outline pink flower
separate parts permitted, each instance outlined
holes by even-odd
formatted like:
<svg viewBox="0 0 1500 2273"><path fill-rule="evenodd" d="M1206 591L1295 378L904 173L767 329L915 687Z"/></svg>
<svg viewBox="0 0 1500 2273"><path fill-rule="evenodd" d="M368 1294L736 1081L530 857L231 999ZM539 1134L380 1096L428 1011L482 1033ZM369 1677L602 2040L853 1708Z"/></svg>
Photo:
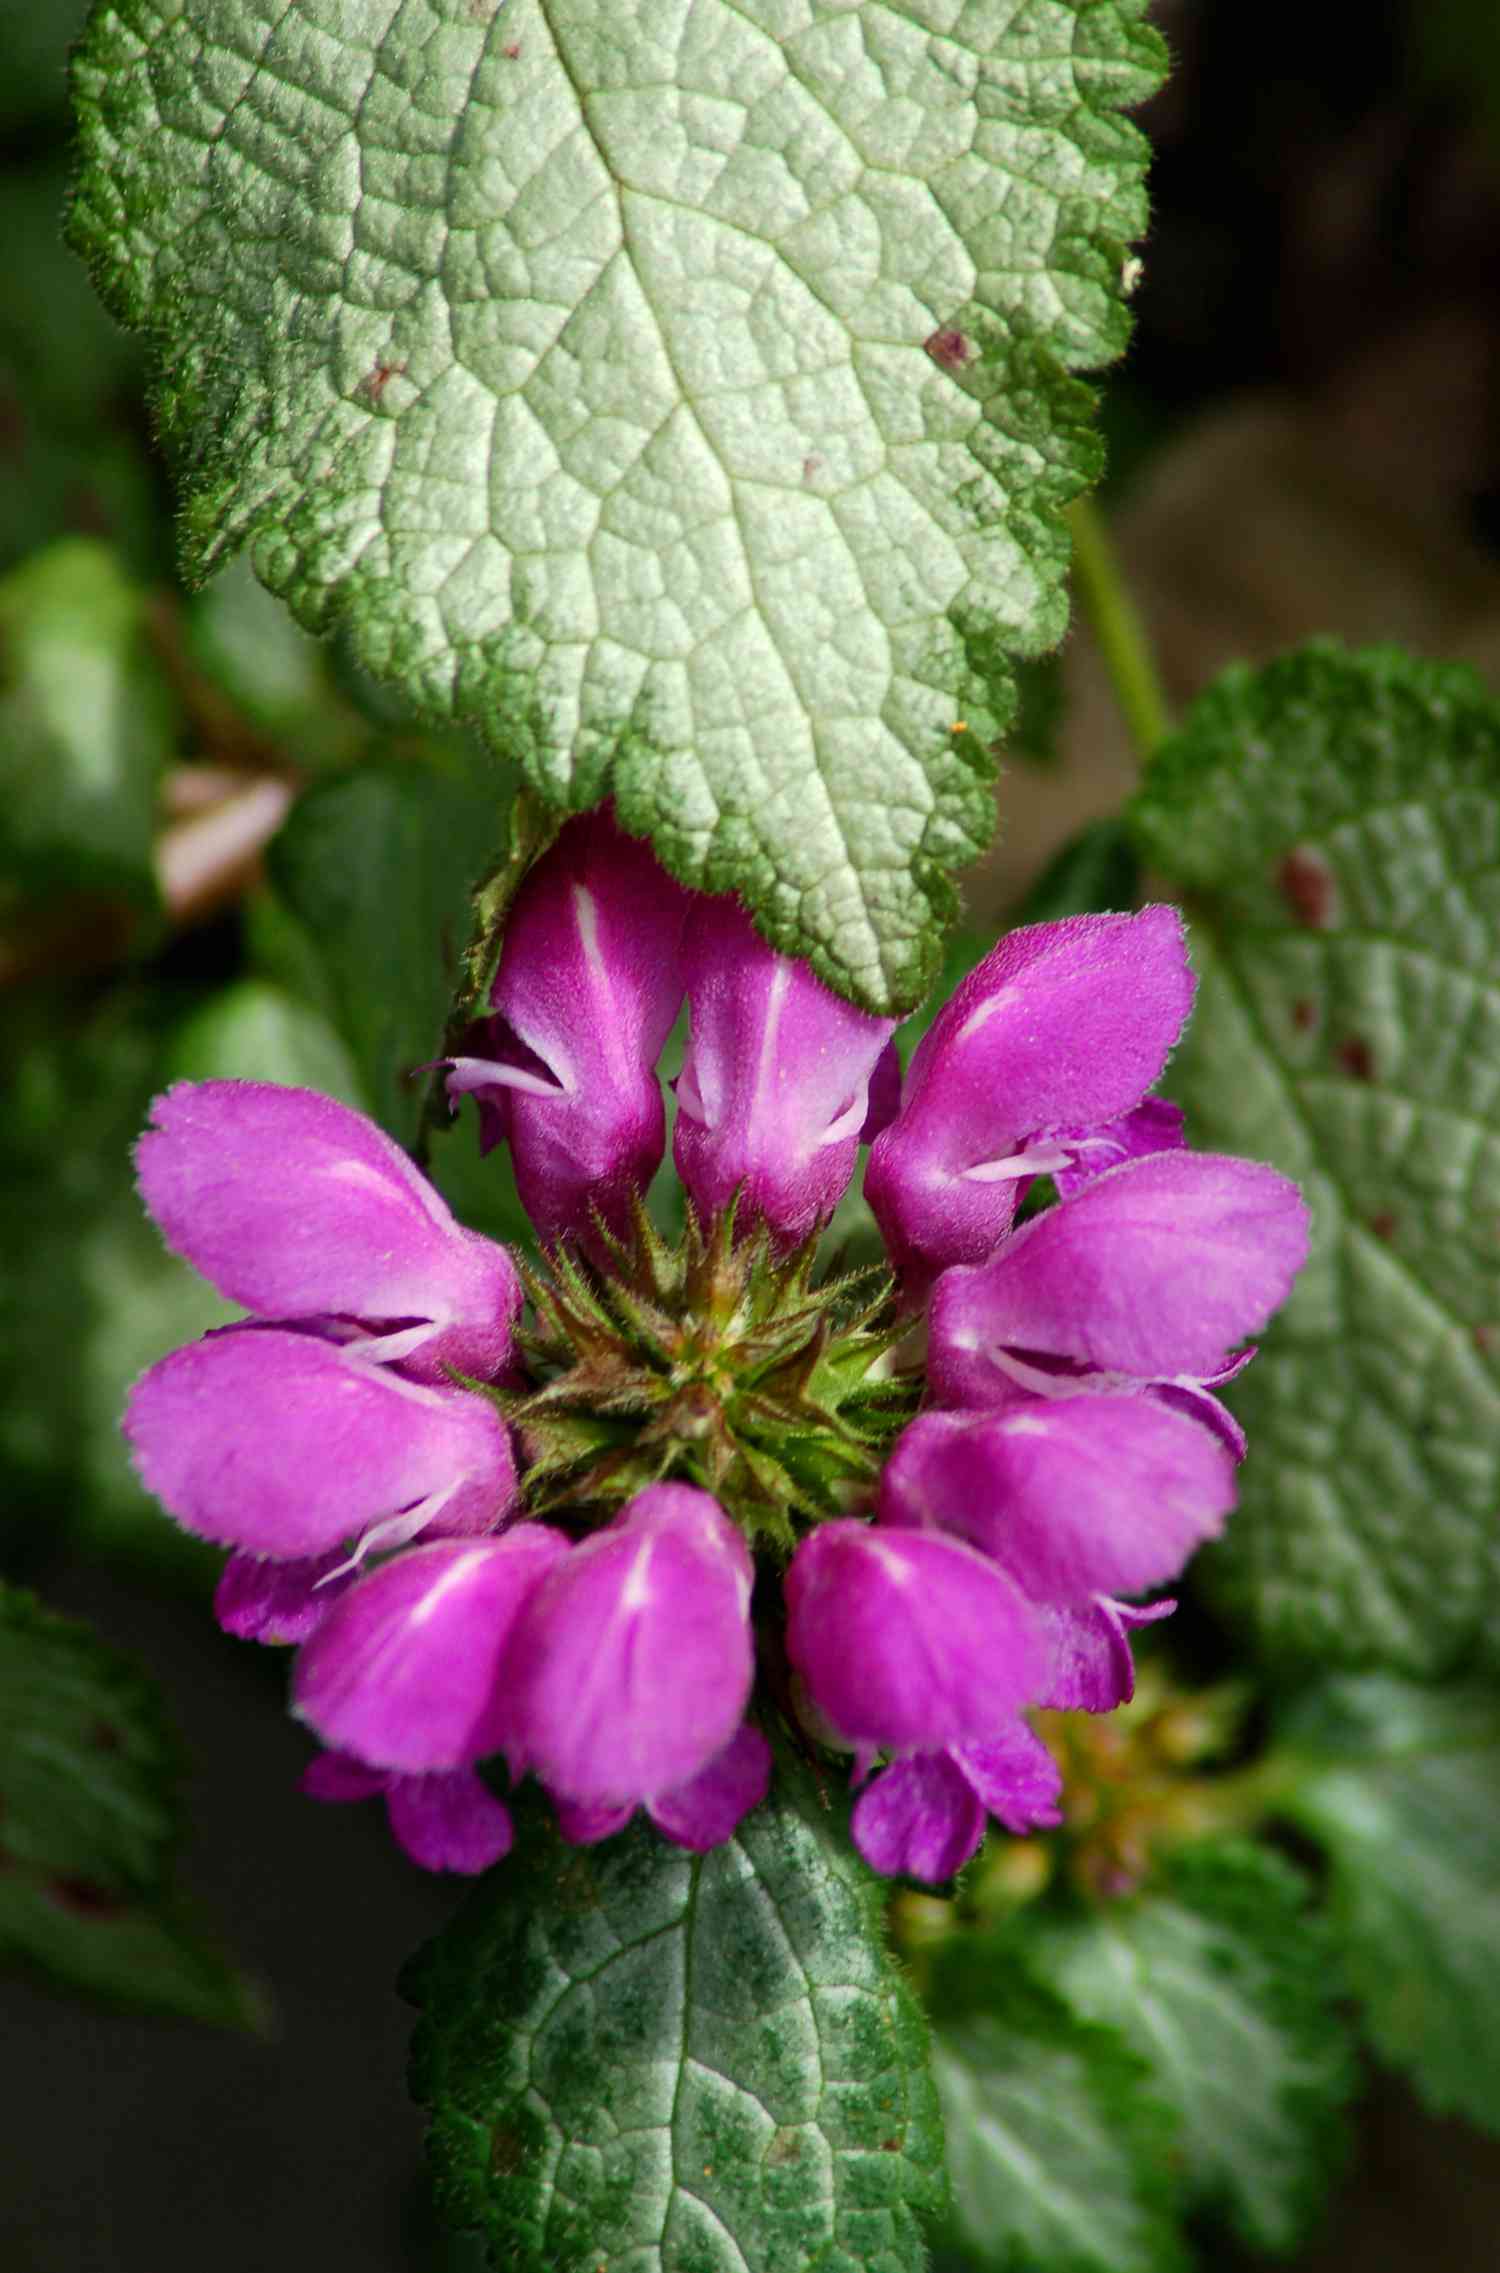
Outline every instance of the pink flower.
<svg viewBox="0 0 1500 2273"><path fill-rule="evenodd" d="M899 1113L874 1143L865 1192L904 1284L917 1295L949 1264L981 1262L1011 1228L1019 1195L1032 1177L1078 1164L1098 1131L1131 1152L1141 1139L1120 1129L1159 1077L1191 1007L1193 982L1176 911L1156 905L1133 915L1084 916L1012 932L975 967L936 1017L912 1058Z"/></svg>
<svg viewBox="0 0 1500 2273"><path fill-rule="evenodd" d="M619 831L607 809L570 821L522 885L507 925L483 1052L452 1061L447 1078L450 1098L475 1093L485 1115L485 1148L503 1138L510 1146L519 1194L543 1241L589 1237L595 1210L616 1233L626 1230L630 1194L647 1186L665 1150L665 1110L655 1065L684 998L679 945L689 898L657 865L646 848Z"/></svg>
<svg viewBox="0 0 1500 2273"><path fill-rule="evenodd" d="M768 1791L777 1682L756 1698L757 1629L780 1615L812 1735L854 1755L853 1837L875 1868L939 1881L963 1866L992 1817L1018 1833L1059 1821L1060 1772L1025 1716L1034 1708L1107 1712L1132 1693L1131 1629L1172 1609L1156 1599L1231 1511L1243 1436L1218 1398L1306 1256L1307 1216L1294 1187L1266 1166L1189 1152L1179 1111L1152 1095L1193 996L1179 919L1166 907L1042 926L1002 939L933 1021L902 1084L889 1021L866 1016L763 942L737 905L684 894L605 812L568 822L516 897L480 1048L448 1065L449 1092L478 1096L486 1141L505 1140L538 1233L569 1251L531 1337L515 1342L521 1281L505 1252L464 1229L398 1148L362 1116L308 1093L245 1083L181 1084L159 1099L139 1152L141 1191L169 1241L249 1316L154 1365L133 1388L125 1424L142 1478L187 1529L232 1548L215 1607L230 1632L295 1647L294 1708L327 1748L305 1780L325 1800L382 1795L397 1837L427 1867L474 1872L506 1853L512 1819L477 1771L491 1757L542 1783L571 1842L603 1840L642 1810L665 1837L699 1851L723 1841ZM833 1214L873 1138L865 1186L909 1310L927 1305L925 1405L898 1435L870 1367L903 1323L892 1299L863 1343L824 1301L801 1248ZM690 1017L673 1150L680 1179L711 1234L700 1248L627 1247L666 1140L657 1059L684 998ZM876 1446L884 1469L868 1505L849 1498L850 1444ZM520 1475L504 1408L535 1466Z"/></svg>
<svg viewBox="0 0 1500 2273"><path fill-rule="evenodd" d="M895 1023L867 1015L835 996L802 964L772 951L733 902L700 900L689 919L683 948L692 1031L677 1094L674 1159L683 1184L704 1219L717 1215L737 1196L745 1221L764 1221L788 1244L798 1242L830 1216L850 1181L870 1107L871 1082Z"/></svg>

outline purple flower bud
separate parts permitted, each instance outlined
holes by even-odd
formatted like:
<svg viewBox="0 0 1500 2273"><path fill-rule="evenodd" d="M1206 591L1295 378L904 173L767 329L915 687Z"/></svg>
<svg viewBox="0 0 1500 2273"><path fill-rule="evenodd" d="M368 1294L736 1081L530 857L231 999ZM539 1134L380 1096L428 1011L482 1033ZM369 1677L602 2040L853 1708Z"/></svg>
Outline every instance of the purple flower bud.
<svg viewBox="0 0 1500 2273"><path fill-rule="evenodd" d="M881 1481L882 1521L932 1525L959 1534L1000 1564L1033 1601L1085 1604L1096 1594L1134 1593L1173 1579L1198 1545L1218 1530L1235 1497L1235 1458L1216 1435L1196 1421L1144 1397L1078 1395L1051 1400L1029 1396L996 1412L969 1415L929 1412L912 1422L895 1445Z"/></svg>
<svg viewBox="0 0 1500 2273"><path fill-rule="evenodd" d="M981 1738L1034 1698L1045 1669L1045 1655L1031 1607L1004 1571L968 1545L937 1533L839 1519L825 1524L802 1541L786 1575L787 1649L816 1706L850 1744L930 1751Z"/></svg>
<svg viewBox="0 0 1500 2273"><path fill-rule="evenodd" d="M250 1326L222 1329L162 1359L133 1386L123 1424L142 1480L186 1529L214 1542L287 1562L317 1556L380 1525L380 1543L436 1527L449 1534L493 1529L515 1498L515 1472L508 1432L486 1397L422 1385L311 1334ZM381 1521L400 1517L391 1531Z"/></svg>
<svg viewBox="0 0 1500 2273"><path fill-rule="evenodd" d="M742 1720L754 1670L748 1612L753 1569L742 1537L709 1494L686 1485L663 1482L639 1493L614 1521L576 1547L539 1588L517 1630L507 1671L506 1749L516 1776L531 1768L559 1799L587 1807L651 1802L696 1778L730 1741Z"/></svg>
<svg viewBox="0 0 1500 2273"><path fill-rule="evenodd" d="M852 1811L851 1828L856 1845L873 1868L887 1875L907 1875L935 1884L950 1878L976 1852L990 1813L1017 1835L1060 1823L1061 1775L1052 1754L1024 1721L1014 1717L997 1738L940 1752L918 1754L894 1763L863 1789Z"/></svg>
<svg viewBox="0 0 1500 2273"><path fill-rule="evenodd" d="M498 1539L438 1541L395 1556L354 1586L297 1656L293 1709L327 1744L375 1767L413 1773L459 1767L499 1749L505 1657L512 1632L531 1595L568 1550L564 1536L536 1522L523 1522Z"/></svg>
<svg viewBox="0 0 1500 2273"><path fill-rule="evenodd" d="M259 1317L277 1321L357 1320L386 1338L366 1354L398 1360L424 1378L445 1379L445 1367L492 1378L507 1362L522 1290L506 1250L457 1224L442 1198L395 1143L361 1113L311 1091L251 1081L180 1082L153 1101L153 1124L139 1141L136 1157L141 1194L167 1241L226 1297Z"/></svg>
<svg viewBox="0 0 1500 2273"><path fill-rule="evenodd" d="M451 1098L474 1092L510 1143L520 1198L543 1239L589 1238L595 1209L617 1233L627 1229L629 1195L646 1188L664 1152L666 1111L655 1067L683 997L679 945L688 899L642 844L621 833L607 808L573 819L524 881L506 927L486 1054L453 1060L447 1081Z"/></svg>
<svg viewBox="0 0 1500 2273"><path fill-rule="evenodd" d="M982 1261L1011 1227L1019 1185L1067 1153L1033 1141L1050 1130L1089 1131L1132 1111L1159 1077L1191 1007L1193 984L1176 911L1159 905L1132 915L1084 916L1012 932L971 972L936 1018L912 1058L900 1113L874 1144L865 1189L895 1265L912 1291L921 1292L935 1272L955 1263Z"/></svg>
<svg viewBox="0 0 1500 2273"><path fill-rule="evenodd" d="M1014 1394L1018 1377L1034 1388L1035 1359L1142 1379L1211 1375L1232 1346L1260 1329L1286 1295L1307 1254L1307 1212L1295 1185L1266 1166L1239 1159L1188 1152L1164 1152L1126 1162L1027 1223L984 1265L946 1273L932 1292L929 1379L939 1403L985 1404Z"/></svg>
<svg viewBox="0 0 1500 2273"><path fill-rule="evenodd" d="M872 1075L880 1064L895 1022L867 1015L834 995L802 963L774 952L733 899L699 900L689 918L682 948L691 1014L691 1034L678 1092L674 1155L678 1171L701 1217L715 1216L739 1189L744 1220L764 1220L781 1239L794 1244L832 1213L850 1179L869 1110Z"/></svg>

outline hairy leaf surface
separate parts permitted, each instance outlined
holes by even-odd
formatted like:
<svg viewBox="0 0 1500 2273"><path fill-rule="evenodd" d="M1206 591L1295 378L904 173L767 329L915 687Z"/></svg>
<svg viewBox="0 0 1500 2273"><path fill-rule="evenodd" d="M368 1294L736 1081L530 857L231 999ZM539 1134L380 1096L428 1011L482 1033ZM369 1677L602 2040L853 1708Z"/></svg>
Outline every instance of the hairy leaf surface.
<svg viewBox="0 0 1500 2273"><path fill-rule="evenodd" d="M260 2017L257 1996L171 1899L167 1878L175 1829L176 1751L157 1695L143 1677L79 1623L49 1613L21 1590L0 1588L0 1961L25 1963L57 1981L114 2002L222 2023L249 2026Z"/></svg>
<svg viewBox="0 0 1500 2273"><path fill-rule="evenodd" d="M1278 1649L1436 1676L1481 1647L1494 1662L1500 1630L1500 725L1500 711L1471 674L1381 650L1358 656L1317 646L1258 673L1229 673L1152 765L1134 815L1146 853L1187 895L1201 993L1170 1078L1197 1144L1269 1159L1304 1185L1313 1213L1314 1255L1232 1398L1253 1448L1218 1569L1228 1592Z"/></svg>
<svg viewBox="0 0 1500 2273"><path fill-rule="evenodd" d="M952 2198L952 2231L974 2265L999 2273L1168 2273L1186 2262L1169 2209L1170 2124L1145 2094L1146 2068L1117 2031L1080 2022L1060 2000L1025 1977L1012 1950L999 1965L960 1943L953 1950L937 1986L933 2065L944 2117Z"/></svg>
<svg viewBox="0 0 1500 2273"><path fill-rule="evenodd" d="M1159 1890L1108 1905L1086 1919L1042 1927L1026 1950L1076 2012L1115 2028L1146 2064L1151 2092L1176 2115L1180 2178L1189 2204L1223 2210L1250 2247L1282 2252L1295 2244L1319 2209L1344 2148L1343 2108L1354 2082L1347 2028L1335 2005L1340 1980L1328 1934L1308 1913L1306 1880L1276 1856L1247 1844L1184 1854Z"/></svg>
<svg viewBox="0 0 1500 2273"><path fill-rule="evenodd" d="M114 308L156 344L159 411L182 468L190 564L205 571L238 545L311 627L346 621L361 659L439 715L474 720L555 806L584 807L607 793L685 881L745 893L770 934L873 1007L911 1006L932 974L952 869L974 856L992 828L989 748L1013 706L1006 657L1055 644L1064 623L1062 508L1099 470L1087 392L1067 373L1109 360L1124 344L1123 246L1142 227L1144 143L1116 114L1154 89L1163 54L1137 0L863 0L98 0L75 72L83 157L73 228Z"/></svg>
<svg viewBox="0 0 1500 2273"><path fill-rule="evenodd" d="M535 1811L513 1856L484 1882L451 1927L411 1966L406 1986L426 2010L414 2047L414 2091L432 2114L431 2147L441 2206L454 2224L482 2226L497 2265L555 2273L800 2273L913 2273L924 2261L914 2210L934 2200L941 2149L923 2031L909 1993L884 1954L875 1887L833 1822L788 1790L792 1772L783 1766L771 1800L746 1818L734 1840L699 1858L671 1846L640 1822L596 1850L565 1849Z"/></svg>
<svg viewBox="0 0 1500 2273"><path fill-rule="evenodd" d="M1301 1767L1288 1810L1326 1849L1332 1868L1332 1919L1375 2046L1383 2058L1408 2072L1430 2106L1500 2131L1500 1968L1500 1698L1491 1690L1464 1688L1425 1690L1373 1674L1331 1683L1289 1713L1282 1734Z"/></svg>

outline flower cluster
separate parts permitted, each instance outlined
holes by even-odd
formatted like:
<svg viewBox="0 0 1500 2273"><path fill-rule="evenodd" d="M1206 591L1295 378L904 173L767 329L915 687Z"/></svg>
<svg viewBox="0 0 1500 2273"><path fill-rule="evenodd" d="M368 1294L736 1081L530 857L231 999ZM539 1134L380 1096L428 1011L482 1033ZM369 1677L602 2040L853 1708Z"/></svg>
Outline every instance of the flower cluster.
<svg viewBox="0 0 1500 2273"><path fill-rule="evenodd" d="M1035 1706L1108 1711L1132 1693L1130 1627L1172 1607L1130 1603L1169 1582L1229 1512L1243 1439L1216 1396L1304 1260L1306 1216L1294 1187L1262 1165L1188 1151L1179 1113L1150 1095L1189 1012L1193 987L1177 916L1164 907L1037 926L1002 939L936 1017L902 1078L891 1022L857 1011L763 941L734 902L685 894L604 812L569 822L517 895L485 1022L446 1073L451 1098L476 1097L483 1143L504 1143L551 1267L531 1268L462 1226L403 1152L359 1114L311 1093L237 1081L179 1085L159 1099L138 1155L142 1195L168 1241L249 1316L153 1366L133 1390L126 1425L145 1482L187 1528L232 1548L216 1604L234 1634L295 1645L294 1708L328 1748L305 1781L323 1799L383 1794L398 1838L429 1867L480 1870L508 1848L511 1818L477 1767L491 1757L546 1787L568 1840L600 1840L643 1808L667 1837L699 1850L720 1842L769 1787L771 1725L852 1761L855 1840L876 1868L940 1881L975 1851L989 1814L1016 1831L1057 1821L1058 1770L1025 1716ZM874 1285L819 1273L814 1250L866 1145L865 1192L893 1271ZM652 1225L641 1197L665 1155L668 1119L656 1065L685 1000L689 1023L671 1147L689 1224L675 1244Z"/></svg>

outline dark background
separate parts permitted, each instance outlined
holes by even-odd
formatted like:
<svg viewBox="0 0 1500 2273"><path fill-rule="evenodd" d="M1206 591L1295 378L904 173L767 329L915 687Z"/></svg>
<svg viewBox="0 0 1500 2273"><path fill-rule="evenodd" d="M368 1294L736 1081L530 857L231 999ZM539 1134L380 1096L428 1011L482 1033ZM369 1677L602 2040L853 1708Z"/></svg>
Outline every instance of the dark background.
<svg viewBox="0 0 1500 2273"><path fill-rule="evenodd" d="M1156 146L1155 207L1133 353L1106 390L1116 530L1156 637L1169 694L1180 703L1234 656L1259 657L1322 630L1469 657L1500 682L1500 0L1422 0L1384 7L1337 0L1161 0L1178 70L1146 120ZM408 2016L391 1986L398 1963L449 1914L455 1893L404 1864L374 1808L319 1810L295 1792L306 1742L278 1710L278 1667L215 1631L200 1599L48 1554L43 1540L26 1574L56 1606L85 1615L154 1671L190 1744L188 1884L271 1994L277 2021L266 2042L88 2009L27 1985L6 1986L0 2148L0 2264L10 2273L264 2272L268 2264L354 2273L453 2273L476 2260L433 2232L419 2180L420 2125L403 2092ZM1457 2126L1425 2120L1393 2085L1373 2079L1358 2161L1303 2272L1355 2262L1367 2273L1462 2273L1498 2262L1500 2158ZM1069 712L1058 753L1043 763L1018 753L1005 791L1008 838L975 887L978 912L1000 912L1077 820L1119 801L1129 764L1084 640L1065 659ZM0 164L36 173L38 229L56 212L61 54L70 9L33 3L0 12ZM240 920L232 907L178 937L169 967L190 978L234 969ZM117 499L61 484L54 526L110 531ZM24 474L29 446L0 388L0 473ZM142 417L128 382L114 411L127 429Z"/></svg>

